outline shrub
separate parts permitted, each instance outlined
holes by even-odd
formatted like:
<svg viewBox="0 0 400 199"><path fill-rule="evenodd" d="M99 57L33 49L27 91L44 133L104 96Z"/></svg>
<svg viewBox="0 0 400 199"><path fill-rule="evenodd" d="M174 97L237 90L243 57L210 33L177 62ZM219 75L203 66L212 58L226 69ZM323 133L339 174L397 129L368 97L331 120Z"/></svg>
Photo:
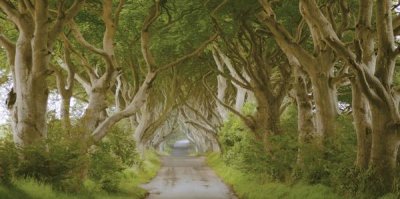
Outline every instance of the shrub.
<svg viewBox="0 0 400 199"><path fill-rule="evenodd" d="M15 147L9 130L6 136L0 139L0 184L11 184L14 176L21 178L30 179L37 182L51 185L54 189L66 192L80 192L87 177L101 188L109 192L113 192L118 191L119 185L123 175L122 171L134 165L140 166L142 164L135 148L135 142L128 129L125 129L120 126L115 126L99 144L88 149L84 139L82 139L82 130L75 128L66 130L62 127L61 122L57 120L53 120L49 124L48 136L46 140L20 148Z"/></svg>
<svg viewBox="0 0 400 199"><path fill-rule="evenodd" d="M12 136L10 132L9 131L5 131L6 135L1 139L0 140L0 184L4 184L7 185L11 184L15 169L17 168L18 162L18 155L17 150L12 140Z"/></svg>
<svg viewBox="0 0 400 199"><path fill-rule="evenodd" d="M309 144L302 146L298 145L297 118L297 111L295 105L290 105L281 116L282 134L268 137L268 146L264 146L263 143L256 140L238 117L231 115L222 127L219 133L219 138L223 149L222 158L227 165L247 173L253 174L256 176L262 176L262 179L267 179L288 182L293 182L299 179L310 184L322 184L333 187L338 191L346 191L353 190L355 193L358 188L354 186L355 177L349 178L349 176L359 175L354 169L354 162L356 155L356 136L353 128L351 115L342 115L337 118L337 129L336 136L326 141L323 149L317 146ZM297 154L299 147L301 147L303 154L303 162L302 167L297 167ZM244 108L249 113L254 111L252 105Z"/></svg>
<svg viewBox="0 0 400 199"><path fill-rule="evenodd" d="M122 174L123 170L132 166L136 164L141 164L140 159L135 147L135 142L131 135L128 131L124 131L121 127L115 126L108 135L103 141L93 148L93 150L90 156L91 161L90 162L89 177L95 181L101 184L101 188L109 192L114 192L118 190L118 187L123 175Z"/></svg>
<svg viewBox="0 0 400 199"><path fill-rule="evenodd" d="M268 146L264 146L263 142L256 139L250 131L239 118L231 114L222 127L219 133L219 138L223 149L222 158L226 164L249 174L253 174L261 179L286 180L290 177L296 159L297 149L297 145L296 130L292 130L281 135L271 136L268 139ZM296 120L291 117L297 113L291 107L288 119L282 121L284 125L296 128ZM254 107L247 105L244 111L251 112ZM266 151L266 147L268 147L268 152Z"/></svg>
<svg viewBox="0 0 400 199"><path fill-rule="evenodd" d="M246 172L251 173L266 173L266 167L265 169L266 161L265 151L263 145L263 144L257 141L252 137L251 132L247 129L239 118L231 115L221 129L219 138L222 146L223 152L223 159L225 163Z"/></svg>
<svg viewBox="0 0 400 199"><path fill-rule="evenodd" d="M49 126L49 131L48 138L44 141L18 149L21 157L18 168L16 172L18 176L31 178L46 183L52 184L54 188L69 192L75 192L79 191L84 179L84 172L88 161L88 157L85 152L85 144L77 137L69 136L61 127L59 121L52 121Z"/></svg>

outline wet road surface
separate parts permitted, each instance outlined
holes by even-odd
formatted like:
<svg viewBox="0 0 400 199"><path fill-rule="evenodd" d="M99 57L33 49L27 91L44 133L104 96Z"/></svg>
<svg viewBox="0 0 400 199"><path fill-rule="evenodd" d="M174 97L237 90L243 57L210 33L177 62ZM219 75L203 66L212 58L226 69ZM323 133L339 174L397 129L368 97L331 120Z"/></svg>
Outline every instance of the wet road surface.
<svg viewBox="0 0 400 199"><path fill-rule="evenodd" d="M150 192L150 193L147 199L237 199L230 190L205 163L205 157L192 157L188 156L188 149L185 147L175 147L171 155L172 156L162 157L163 165L156 177L150 182L147 184L141 186L146 189Z"/></svg>

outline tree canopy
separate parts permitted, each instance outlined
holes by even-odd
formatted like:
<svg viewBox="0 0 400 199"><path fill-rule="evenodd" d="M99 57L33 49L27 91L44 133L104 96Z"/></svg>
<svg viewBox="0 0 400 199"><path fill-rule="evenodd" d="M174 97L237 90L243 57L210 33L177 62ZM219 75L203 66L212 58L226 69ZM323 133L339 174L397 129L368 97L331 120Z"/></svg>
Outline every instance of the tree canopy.
<svg viewBox="0 0 400 199"><path fill-rule="evenodd" d="M400 27L399 3L395 1L345 0L332 1L300 0L199 1L181 0L98 0L94 1L74 0L49 1L45 0L25 1L0 0L0 87L9 88L5 106L15 147L28 148L49 138L53 130L51 124L59 120L70 139L78 139L82 145L82 154L90 153L91 148L101 146L119 122L124 124L135 139L137 150L142 153L149 148L163 149L168 140L185 135L195 146L197 152L220 151L228 161L235 153L242 158L238 165L248 164L247 157L256 158L260 165L273 165L277 161L285 165L274 173L269 170L255 169L254 172L266 173L275 180L287 181L288 175L301 171L299 175L308 175L312 169L307 164L317 164L317 160L310 160L310 154L316 153L321 160L335 162L325 156L337 156L342 146L354 147L346 151L355 151L351 166L359 173L360 183L368 181L366 175L370 174L376 185L367 185L355 191L368 192L369 186L374 186L375 196L397 191L400 136L398 132L400 127L398 57L399 53L398 38ZM356 143L348 144L341 133L354 136ZM350 123L351 129L343 133L341 128ZM236 147L243 147L251 152L243 153ZM49 113L56 105L56 115ZM283 163L286 154L290 161ZM296 121L293 129L289 121ZM255 154L262 153L260 160Z"/></svg>

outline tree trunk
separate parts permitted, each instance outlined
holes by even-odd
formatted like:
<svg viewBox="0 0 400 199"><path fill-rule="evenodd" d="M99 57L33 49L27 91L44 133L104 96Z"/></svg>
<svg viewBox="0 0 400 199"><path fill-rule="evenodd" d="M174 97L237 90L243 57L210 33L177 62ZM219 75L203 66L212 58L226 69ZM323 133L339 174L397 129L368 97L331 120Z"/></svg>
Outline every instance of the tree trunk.
<svg viewBox="0 0 400 199"><path fill-rule="evenodd" d="M134 137L136 142L137 150L141 153L145 152L144 151L144 149L143 136L145 131L151 123L153 119L152 113L149 109L148 111L147 103L145 103L145 104L142 108L142 114L140 118L138 126L136 128L134 133Z"/></svg>
<svg viewBox="0 0 400 199"><path fill-rule="evenodd" d="M89 136L91 132L93 132L99 124L101 122L104 120L103 113L107 107L107 99L106 94L107 88L98 85L94 85L96 86L93 86L90 93L89 94L89 101L88 106L81 121L82 127L84 131L84 133L83 131L85 137ZM95 80L98 81L100 80Z"/></svg>
<svg viewBox="0 0 400 199"><path fill-rule="evenodd" d="M357 153L356 166L361 169L365 169L368 168L371 152L371 136L372 132L371 125L371 113L367 98L364 95L362 89L361 84L359 79L351 79L352 89L352 104L354 125L357 136ZM361 58L361 61L372 74L375 70L376 59L374 39L374 31L372 26L373 6L373 1L360 1L358 20L355 31L356 35L356 39L355 43L358 43L360 50L357 51L357 57Z"/></svg>
<svg viewBox="0 0 400 199"><path fill-rule="evenodd" d="M217 98L223 102L225 102L225 98L227 86L227 82L226 78L221 75L218 75L217 78ZM220 71L224 71L224 63L214 48L213 51L214 62L215 60L217 67L217 69ZM228 112L225 108L224 106L219 103L216 103L218 112L222 119L222 121L225 121L228 117Z"/></svg>
<svg viewBox="0 0 400 199"><path fill-rule="evenodd" d="M63 97L62 95L61 115L63 126L66 130L69 130L71 128L70 113L70 107L71 97Z"/></svg>
<svg viewBox="0 0 400 199"><path fill-rule="evenodd" d="M45 80L46 71L32 71L33 65L31 38L28 34L20 33L16 46L15 69L15 73L16 83L15 88L16 96L16 102L13 111L15 111L15 116L13 121L15 129L14 134L14 140L16 144L23 146L32 144L46 137L47 134L46 123L47 99L48 95L47 84Z"/></svg>
<svg viewBox="0 0 400 199"><path fill-rule="evenodd" d="M237 111L241 112L243 107L246 100L246 95L248 91L245 89L239 86L235 85L236 89L236 94L235 107L234 107Z"/></svg>
<svg viewBox="0 0 400 199"><path fill-rule="evenodd" d="M315 132L314 120L314 116L312 110L312 103L307 91L307 78L305 73L303 73L296 65L296 69L294 67L296 80L294 88L295 88L297 106L298 116L297 114L298 120L298 139L300 146L298 152L297 160L297 164L301 166L303 165L304 154L302 148L306 145L312 143Z"/></svg>
<svg viewBox="0 0 400 199"><path fill-rule="evenodd" d="M353 112L352 110L353 115L355 131L357 136L357 153L356 166L361 169L367 169L370 157L371 143L371 135L372 131L371 126L370 112L367 100L365 98L362 94L361 89L357 81L351 81L352 87L352 106Z"/></svg>
<svg viewBox="0 0 400 199"><path fill-rule="evenodd" d="M371 153L370 166L376 173L376 178L380 180L382 184L376 185L384 193L392 191L392 186L394 182L394 178L396 165L397 151L398 151L399 141L397 133L398 129L394 126L388 125L394 123L388 111L381 107L375 106L370 104L371 108L372 118L372 144Z"/></svg>
<svg viewBox="0 0 400 199"><path fill-rule="evenodd" d="M125 108L125 109L110 116L100 123L92 133L92 138L94 143L98 142L106 135L108 130L116 123L122 119L133 115L137 113L142 106L147 102L147 100L151 85L157 74L153 72L149 72L146 76L145 80L144 81L137 92L132 100Z"/></svg>
<svg viewBox="0 0 400 199"><path fill-rule="evenodd" d="M276 103L274 102L269 105L268 110L267 118L266 122L267 126L267 130L268 134L272 135L276 135L281 133L280 116L280 109L281 103Z"/></svg>
<svg viewBox="0 0 400 199"><path fill-rule="evenodd" d="M316 135L322 141L335 135L335 118L337 114L337 110L336 108L337 104L336 97L336 89L330 85L330 72L320 72L316 73L309 73L313 88L313 92L316 112Z"/></svg>
<svg viewBox="0 0 400 199"><path fill-rule="evenodd" d="M220 143L219 143L217 138L215 137L214 137L210 138L210 139L212 150L212 152L221 152L220 145Z"/></svg>
<svg viewBox="0 0 400 199"><path fill-rule="evenodd" d="M264 96L267 94L259 90L255 90L254 93L255 97L257 100L257 110L255 114L255 127L249 127L252 129L259 135L264 136L280 134L281 133L280 122L280 107L282 102L281 100L277 100L272 96Z"/></svg>

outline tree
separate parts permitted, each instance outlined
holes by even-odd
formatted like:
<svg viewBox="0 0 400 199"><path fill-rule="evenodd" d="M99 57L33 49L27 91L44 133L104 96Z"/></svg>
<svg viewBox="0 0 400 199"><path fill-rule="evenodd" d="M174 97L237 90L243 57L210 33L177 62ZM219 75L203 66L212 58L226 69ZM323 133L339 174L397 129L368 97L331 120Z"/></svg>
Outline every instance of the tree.
<svg viewBox="0 0 400 199"><path fill-rule="evenodd" d="M248 97L253 94L257 105L256 111L253 116L241 114L238 105L234 108L220 99L216 98L218 102L224 106L228 110L242 118L247 126L249 127L257 138L264 141L268 145L267 136L281 133L280 122L280 118L282 103L290 87L289 80L290 82L291 71L289 64L280 50L274 46L270 39L256 33L255 31L257 24L253 24L243 19L240 24L240 28L235 38L229 40L225 37L222 37L222 41L229 55L227 55L217 46L214 47L216 52L228 69L229 73L219 69L217 72L221 75L232 81L237 93L236 100L236 104L243 104L244 100L243 98L248 92Z"/></svg>
<svg viewBox="0 0 400 199"><path fill-rule="evenodd" d="M306 48L302 47L300 44L302 37L304 22L299 23L296 36L292 36L288 30L283 25L279 23L277 17L269 0L260 0L259 3L263 7L263 11L259 15L259 19L267 27L286 56L295 60L297 66L302 66L304 71L306 71L312 83L314 100L316 108L316 128L317 128L315 136L320 142L327 138L332 137L335 132L335 120L337 113L337 104L336 87L332 80L334 79L334 66L336 62L336 58L333 50L327 47L325 43L320 40L321 35L315 30L313 26L309 26L310 31L313 44L313 53L308 52ZM340 31L344 31L346 27L345 21L340 21L344 23L340 25ZM311 24L307 19L304 23Z"/></svg>
<svg viewBox="0 0 400 199"><path fill-rule="evenodd" d="M395 47L395 31L397 27L391 10L393 2L389 0L382 1L375 4L371 1L359 0L359 16L355 31L354 48L348 48L341 39L339 34L334 25L323 13L314 0L300 0L300 9L303 16L308 22L310 27L314 28L319 36L319 41L326 44L352 68L356 77L357 86L353 95L357 95L362 93L368 103L371 113L371 125L372 139L371 154L369 158L369 167L376 173L376 178L381 180L381 184L377 185L382 192L386 192L390 191L393 183L393 176L396 165L397 151L399 144L398 129L399 117L396 88L393 85L393 79L398 50ZM362 105L354 111L360 112L360 116L355 116L361 118L366 117L367 111L366 106ZM376 20L376 33L370 31L372 19ZM374 19L373 11L374 6L376 14ZM374 53L374 48L378 50ZM359 142L364 142L364 140L359 140Z"/></svg>
<svg viewBox="0 0 400 199"><path fill-rule="evenodd" d="M75 1L71 4L61 1L56 4L55 14L50 12L51 6L50 2L46 0L40 1L36 1L34 5L29 1L20 1L17 3L5 0L0 1L0 9L15 26L18 31L18 38L15 43L3 35L0 38L0 43L7 51L8 58L11 66L14 79L14 91L16 94L16 102L11 106L14 137L14 141L21 146L29 145L45 138L47 133L45 115L46 117L48 91L46 79L51 73L49 67L49 63L53 49L54 43L65 26L79 11L84 1L80 0Z"/></svg>

